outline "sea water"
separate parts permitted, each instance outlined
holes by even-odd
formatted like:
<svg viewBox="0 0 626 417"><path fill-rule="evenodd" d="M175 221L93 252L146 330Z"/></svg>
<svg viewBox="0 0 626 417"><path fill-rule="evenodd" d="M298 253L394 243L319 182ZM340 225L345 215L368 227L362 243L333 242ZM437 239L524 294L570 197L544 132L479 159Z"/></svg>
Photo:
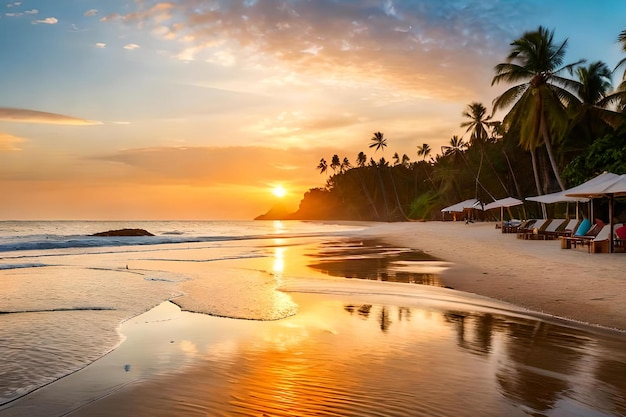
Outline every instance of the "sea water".
<svg viewBox="0 0 626 417"><path fill-rule="evenodd" d="M171 298L191 311L228 317L262 320L277 319L295 314L297 307L286 294L275 291L276 284L262 266L242 271L226 264L238 260L268 259L274 256L274 250L264 247L275 239L318 239L322 236L332 236L363 227L303 222L162 221L136 222L68 221L0 221L0 405L81 368L115 348L124 338L118 331L121 323ZM142 228L155 236L123 237L99 237L92 234L123 228Z"/></svg>
<svg viewBox="0 0 626 417"><path fill-rule="evenodd" d="M39 414L14 399L52 382L72 384L108 380L102 375L114 368L121 382L149 378L130 392L133 401L120 401L112 395L107 413L120 406L118 415L154 415L157 400L163 415L195 415L199 409L185 409L181 397L192 395L188 404L212 411L213 415L309 415L474 415L617 416L626 414L626 360L624 335L561 322L491 300L445 289L440 274L449 264L418 252L367 241L361 234L366 225L336 225L296 222L4 222L0 236L0 401L0 415L19 415L65 415L69 409L61 407L56 414L35 393L24 398L45 407ZM194 327L175 329L176 336L157 349L150 348L172 327L190 321L157 322L163 308L183 309L194 315ZM92 233L126 227L141 227L155 234L151 237L95 238ZM183 364L170 358L183 353L198 374L197 378L169 381ZM68 400L78 415L99 415L75 398ZM317 307L302 310L297 301L309 293ZM55 384L49 385L55 403L60 402L58 392L74 396L75 389L54 390Z"/></svg>

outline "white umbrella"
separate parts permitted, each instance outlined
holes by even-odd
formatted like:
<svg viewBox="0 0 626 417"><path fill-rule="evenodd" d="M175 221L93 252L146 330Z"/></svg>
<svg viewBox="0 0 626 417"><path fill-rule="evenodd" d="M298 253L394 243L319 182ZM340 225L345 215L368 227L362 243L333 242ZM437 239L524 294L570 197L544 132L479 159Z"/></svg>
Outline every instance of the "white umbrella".
<svg viewBox="0 0 626 417"><path fill-rule="evenodd" d="M480 201L479 201L475 199L469 199L464 201L463 201L448 207L441 209L441 212L447 213L452 212L462 212L467 208L474 208L475 206L480 204Z"/></svg>
<svg viewBox="0 0 626 417"><path fill-rule="evenodd" d="M578 186L565 191L567 196L592 198L597 197L609 197L609 221L610 225L609 252L613 253L613 232L614 226L613 221L614 197L626 195L626 174L620 175L609 173L605 173Z"/></svg>
<svg viewBox="0 0 626 417"><path fill-rule="evenodd" d="M518 205L523 204L523 201L512 197L505 197L507 198L500 199L488 204L483 207L484 211L495 208L500 208L501 218L501 227L504 231L503 211L504 207L509 207Z"/></svg>

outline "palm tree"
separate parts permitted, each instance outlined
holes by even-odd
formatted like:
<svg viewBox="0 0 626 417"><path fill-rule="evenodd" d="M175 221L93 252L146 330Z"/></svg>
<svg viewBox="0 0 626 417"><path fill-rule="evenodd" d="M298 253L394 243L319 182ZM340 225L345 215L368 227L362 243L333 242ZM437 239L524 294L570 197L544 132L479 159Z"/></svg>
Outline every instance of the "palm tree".
<svg viewBox="0 0 626 417"><path fill-rule="evenodd" d="M384 134L378 131L374 133L369 146L371 148L375 147L375 151L381 149L384 151L384 149L387 145L387 140L384 136ZM393 175L393 171L390 171L390 175L392 183L392 187L396 201L397 207L403 217L406 219L407 217L402 208L397 191ZM382 157L377 166L379 169L379 176L382 189L384 190L384 185L380 171L381 167L385 169L388 168L388 162ZM385 199L386 194L383 190L383 195ZM388 216L388 209L387 214Z"/></svg>
<svg viewBox="0 0 626 417"><path fill-rule="evenodd" d="M369 148L376 148L375 151L377 151L382 148L384 152L384 149L387 145L387 140L388 139L384 138L384 134L378 131L374 133L373 137L369 140L373 141L370 143Z"/></svg>
<svg viewBox="0 0 626 417"><path fill-rule="evenodd" d="M460 138L455 134L450 140L449 145L442 146L441 149L443 155L462 155L462 152L467 149L467 145L462 138ZM418 153L419 155L419 150Z"/></svg>
<svg viewBox="0 0 626 417"><path fill-rule="evenodd" d="M472 174L475 179L475 198L478 199L478 185L495 201L495 197L488 191L480 181L477 174L474 172L465 156L465 151L468 147L467 143L461 138L454 134L450 140L449 145L443 146L441 148L443 156L451 156L454 161L459 155L467 167L467 168Z"/></svg>
<svg viewBox="0 0 626 417"><path fill-rule="evenodd" d="M368 200L369 202L376 220L381 220L380 215L378 211L375 203L372 198L367 185L361 173L365 166L367 162L367 158L366 153L360 152L357 156L357 167L356 171L360 181L363 192Z"/></svg>
<svg viewBox="0 0 626 417"><path fill-rule="evenodd" d="M417 148L418 149L417 154L418 156L422 156L422 159L425 160L427 156L431 153L432 149L431 149L429 144L425 143L421 146L418 145Z"/></svg>
<svg viewBox="0 0 626 417"><path fill-rule="evenodd" d="M336 172L341 166L341 162L339 156L336 154L332 156L330 167L333 171L334 172Z"/></svg>
<svg viewBox="0 0 626 417"><path fill-rule="evenodd" d="M361 168L364 167L367 161L367 157L363 152L359 152L358 156L357 157L357 166Z"/></svg>
<svg viewBox="0 0 626 417"><path fill-rule="evenodd" d="M323 158L322 159L321 157L320 162L317 167L318 170L320 170L320 174L322 174L326 172L328 167L327 164L326 160Z"/></svg>
<svg viewBox="0 0 626 417"><path fill-rule="evenodd" d="M485 156L492 171L500 183L505 193L509 193L493 164L486 151L485 146L489 138L488 130L492 124L491 117L487 115L487 110L482 103L472 102L462 114L465 118L470 119L461 123L460 127L467 127L466 133L470 133L470 143L472 146L477 145L480 151L480 161L477 176L479 180L482 169L483 160Z"/></svg>
<svg viewBox="0 0 626 417"><path fill-rule="evenodd" d="M407 168L410 166L410 158L408 155L404 154L403 155L401 161L401 165Z"/></svg>
<svg viewBox="0 0 626 417"><path fill-rule="evenodd" d="M340 165L340 172L345 172L345 171L350 169L352 166L348 158L346 157L345 156Z"/></svg>
<svg viewBox="0 0 626 417"><path fill-rule="evenodd" d="M572 116L570 133L566 139L568 145L576 147L576 141L579 148L586 147L594 140L616 128L623 119L622 115L608 109L608 105L616 100L616 96L608 93L612 90L611 77L611 72L607 65L599 60L587 65L578 67L576 72L578 79L574 90L579 99L569 105Z"/></svg>
<svg viewBox="0 0 626 417"><path fill-rule="evenodd" d="M554 32L541 26L535 31L526 33L511 44L512 48L505 62L496 66L492 85L502 82L516 84L493 101L493 112L513 105L502 122L507 125L519 124L520 136L519 140L520 146L531 152L536 185L538 193L543 194L539 177L535 151L541 144L545 146L555 178L561 189L565 189L554 155L552 144L563 134L568 121L564 106L575 100L575 96L569 91L573 86L574 82L561 76L566 70L571 73L575 66L581 64L584 60L562 66L567 44L567 39L559 44L554 44Z"/></svg>

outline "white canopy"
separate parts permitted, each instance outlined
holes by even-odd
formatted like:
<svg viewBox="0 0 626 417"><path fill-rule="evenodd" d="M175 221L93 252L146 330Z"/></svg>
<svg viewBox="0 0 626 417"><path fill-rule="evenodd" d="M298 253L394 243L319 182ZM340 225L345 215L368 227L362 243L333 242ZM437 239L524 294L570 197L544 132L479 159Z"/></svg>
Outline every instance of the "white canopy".
<svg viewBox="0 0 626 417"><path fill-rule="evenodd" d="M560 202L586 202L590 199L583 197L573 197L564 195L565 191L560 192L532 197L527 197L526 200L549 204Z"/></svg>
<svg viewBox="0 0 626 417"><path fill-rule="evenodd" d="M505 197L507 198L500 199L488 204L483 207L483 210L487 210L495 208L508 207L523 204L523 201L520 200L512 197Z"/></svg>
<svg viewBox="0 0 626 417"><path fill-rule="evenodd" d="M614 245L613 238L614 224L613 220L614 200L614 196L619 196L626 195L626 174L620 175L606 172L576 187L574 187L564 192L567 196L578 197L586 197L590 198L597 197L609 197L609 221L610 225L609 244L609 252L613 253Z"/></svg>
<svg viewBox="0 0 626 417"><path fill-rule="evenodd" d="M568 196L573 197L586 197L590 198L613 195L626 195L626 174L620 175L609 173L603 173L601 175L578 186L577 186L563 192Z"/></svg>
<svg viewBox="0 0 626 417"><path fill-rule="evenodd" d="M463 209L472 208L476 208L476 207L481 205L480 201L475 199L469 199L453 205L445 208L441 209L441 212L462 212L465 210Z"/></svg>

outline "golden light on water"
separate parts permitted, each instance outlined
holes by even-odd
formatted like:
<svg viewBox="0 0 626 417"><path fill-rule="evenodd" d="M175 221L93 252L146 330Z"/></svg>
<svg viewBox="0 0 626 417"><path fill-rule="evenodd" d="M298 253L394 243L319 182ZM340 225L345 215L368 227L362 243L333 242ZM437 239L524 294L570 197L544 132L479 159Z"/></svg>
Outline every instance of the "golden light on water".
<svg viewBox="0 0 626 417"><path fill-rule="evenodd" d="M286 249L285 247L276 247L274 250L274 257L273 270L274 274L279 275L283 273L284 269L284 256Z"/></svg>

